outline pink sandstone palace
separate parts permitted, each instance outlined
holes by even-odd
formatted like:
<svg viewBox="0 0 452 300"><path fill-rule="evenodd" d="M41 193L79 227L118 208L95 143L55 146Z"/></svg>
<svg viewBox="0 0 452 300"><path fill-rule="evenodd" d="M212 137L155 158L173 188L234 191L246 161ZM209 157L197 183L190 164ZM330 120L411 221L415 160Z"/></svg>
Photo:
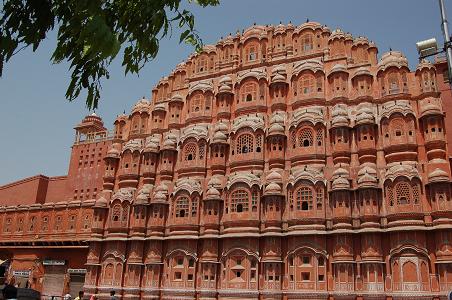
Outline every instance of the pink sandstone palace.
<svg viewBox="0 0 452 300"><path fill-rule="evenodd" d="M112 289L122 299L443 299L452 288L452 197L451 192L452 99L445 60L421 61L415 71L410 71L406 57L399 51L388 51L378 61L376 44L363 37L355 37L338 29L333 31L315 22L300 25L254 26L208 46L179 65L152 90L152 100L140 99L128 115L118 115L111 133L94 113L78 124L67 176L55 177L35 176L0 187L0 257L5 278L33 288L47 296L84 291L86 296L95 293L105 300Z"/></svg>

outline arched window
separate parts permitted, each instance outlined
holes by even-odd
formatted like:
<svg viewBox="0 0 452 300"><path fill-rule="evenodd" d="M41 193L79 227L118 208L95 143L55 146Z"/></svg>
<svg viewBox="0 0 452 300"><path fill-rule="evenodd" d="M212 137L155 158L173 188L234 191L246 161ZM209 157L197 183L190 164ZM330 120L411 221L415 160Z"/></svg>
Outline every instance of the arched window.
<svg viewBox="0 0 452 300"><path fill-rule="evenodd" d="M243 189L240 189L235 191L231 194L231 212L243 212L248 211L249 205L249 192Z"/></svg>
<svg viewBox="0 0 452 300"><path fill-rule="evenodd" d="M405 122L402 120L398 118L397 119L393 119L391 122L391 127L393 136L398 137L403 136L405 132L404 128Z"/></svg>
<svg viewBox="0 0 452 300"><path fill-rule="evenodd" d="M396 72L390 72L392 73L388 74L388 79L389 91L392 95L392 93L397 93L399 92L399 88L398 75Z"/></svg>
<svg viewBox="0 0 452 300"><path fill-rule="evenodd" d="M207 71L207 62L205 57L201 57L198 62L197 67L197 73L201 73L202 72Z"/></svg>
<svg viewBox="0 0 452 300"><path fill-rule="evenodd" d="M192 199L191 206L191 216L194 217L195 217L197 213L198 204L198 200L199 199L196 198Z"/></svg>
<svg viewBox="0 0 452 300"><path fill-rule="evenodd" d="M323 128L318 128L316 132L317 132L316 138L317 144L317 146L321 146L323 142Z"/></svg>
<svg viewBox="0 0 452 300"><path fill-rule="evenodd" d="M252 134L243 134L239 136L237 140L237 154L243 154L251 152L253 152L253 142L254 140Z"/></svg>
<svg viewBox="0 0 452 300"><path fill-rule="evenodd" d="M184 160L187 161L191 161L196 159L196 155L197 145L194 143L188 143L184 148Z"/></svg>
<svg viewBox="0 0 452 300"><path fill-rule="evenodd" d="M120 221L121 211L121 205L118 203L113 206L112 216L112 220L113 222L117 222Z"/></svg>
<svg viewBox="0 0 452 300"><path fill-rule="evenodd" d="M175 213L176 217L181 218L188 217L189 211L189 199L186 197L181 197L177 199L175 205Z"/></svg>
<svg viewBox="0 0 452 300"><path fill-rule="evenodd" d="M301 52L304 53L309 53L313 48L313 39L311 34L306 34L301 37Z"/></svg>
<svg viewBox="0 0 452 300"><path fill-rule="evenodd" d="M312 129L308 128L305 128L301 129L298 136L299 144L300 147L311 147L313 144L313 133Z"/></svg>
<svg viewBox="0 0 452 300"><path fill-rule="evenodd" d="M401 180L396 183L393 186L389 185L386 188L386 195L390 206L393 206L394 204L401 205L405 205L412 204L416 205L419 204L420 198L420 194L421 192L419 182L415 180L412 182L405 180Z"/></svg>
<svg viewBox="0 0 452 300"><path fill-rule="evenodd" d="M300 91L300 95L308 95L314 92L315 90L315 79L313 75L311 74L305 74L301 76L299 82Z"/></svg>
<svg viewBox="0 0 452 300"><path fill-rule="evenodd" d="M247 46L245 50L246 60L247 62L251 62L257 60L258 58L257 45L253 44L248 46Z"/></svg>
<svg viewBox="0 0 452 300"><path fill-rule="evenodd" d="M410 186L407 182L403 181L398 183L397 183L395 187L397 204L399 205L410 204L411 200L410 191Z"/></svg>
<svg viewBox="0 0 452 300"><path fill-rule="evenodd" d="M191 112L199 112L202 110L203 100L203 95L199 93L198 92L191 100Z"/></svg>
<svg viewBox="0 0 452 300"><path fill-rule="evenodd" d="M121 216L122 226L127 226L129 215L129 211L130 207L128 202L125 201L122 206L122 212Z"/></svg>
<svg viewBox="0 0 452 300"><path fill-rule="evenodd" d="M324 197L324 188L321 186L317 186L316 189L316 205L318 210L321 210L323 205Z"/></svg>
<svg viewBox="0 0 452 300"><path fill-rule="evenodd" d="M312 210L313 206L313 193L311 188L310 187L302 186L297 190L296 194L297 206L297 210Z"/></svg>
<svg viewBox="0 0 452 300"><path fill-rule="evenodd" d="M241 90L241 98L242 102L250 102L256 100L257 100L257 83L255 82L249 82L245 84L244 84Z"/></svg>

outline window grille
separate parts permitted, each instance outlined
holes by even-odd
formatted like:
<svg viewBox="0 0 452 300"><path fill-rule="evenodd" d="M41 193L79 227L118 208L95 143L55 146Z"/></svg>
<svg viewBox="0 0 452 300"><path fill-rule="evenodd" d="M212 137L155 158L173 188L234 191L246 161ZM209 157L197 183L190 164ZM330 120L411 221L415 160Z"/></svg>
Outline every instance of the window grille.
<svg viewBox="0 0 452 300"><path fill-rule="evenodd" d="M175 210L176 217L182 218L188 216L189 204L189 199L186 197L182 197L176 200Z"/></svg>
<svg viewBox="0 0 452 300"><path fill-rule="evenodd" d="M312 189L308 187L300 187L297 191L297 210L312 210L313 196Z"/></svg>
<svg viewBox="0 0 452 300"><path fill-rule="evenodd" d="M234 212L241 212L248 211L249 206L248 199L249 195L247 191L243 190L235 190L231 195L231 211Z"/></svg>
<svg viewBox="0 0 452 300"><path fill-rule="evenodd" d="M243 134L239 136L237 140L237 154L244 154L249 152L253 152L253 136L250 134Z"/></svg>
<svg viewBox="0 0 452 300"><path fill-rule="evenodd" d="M313 133L311 129L309 128L304 128L300 130L299 135L299 146L302 147L311 147L313 144Z"/></svg>
<svg viewBox="0 0 452 300"><path fill-rule="evenodd" d="M184 160L187 161L195 160L196 158L196 153L197 147L195 143L190 143L186 145L184 151Z"/></svg>

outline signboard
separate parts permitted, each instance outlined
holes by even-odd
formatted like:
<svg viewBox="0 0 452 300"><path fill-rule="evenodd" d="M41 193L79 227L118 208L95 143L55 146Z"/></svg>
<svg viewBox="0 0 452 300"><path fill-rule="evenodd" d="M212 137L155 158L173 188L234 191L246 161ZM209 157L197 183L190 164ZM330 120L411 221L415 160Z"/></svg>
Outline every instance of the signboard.
<svg viewBox="0 0 452 300"><path fill-rule="evenodd" d="M87 270L85 269L71 269L70 267L67 271L69 272L67 273L74 274L86 274L87 272Z"/></svg>
<svg viewBox="0 0 452 300"><path fill-rule="evenodd" d="M43 265L54 266L62 266L66 264L66 261L64 260L43 260Z"/></svg>
<svg viewBox="0 0 452 300"><path fill-rule="evenodd" d="M12 273L13 276L25 277L29 277L31 271L27 270L13 270Z"/></svg>

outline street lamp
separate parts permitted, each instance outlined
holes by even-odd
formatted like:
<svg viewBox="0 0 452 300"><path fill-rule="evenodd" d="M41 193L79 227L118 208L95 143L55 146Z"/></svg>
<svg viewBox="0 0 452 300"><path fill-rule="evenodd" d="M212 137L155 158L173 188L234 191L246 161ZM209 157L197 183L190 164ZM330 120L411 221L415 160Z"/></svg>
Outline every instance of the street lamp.
<svg viewBox="0 0 452 300"><path fill-rule="evenodd" d="M452 87L452 51L451 44L448 27L448 23L444 4L444 0L439 0L439 4L441 16L442 24L442 30L444 37L444 46L442 49L438 50L436 39L434 38L422 41L416 43L416 45L420 59L424 59L424 58L444 52L446 52L446 56L448 67L448 76L449 82Z"/></svg>
<svg viewBox="0 0 452 300"><path fill-rule="evenodd" d="M416 43L417 50L421 59L434 55L438 53L438 49L437 42L435 38L432 38L427 40L421 41Z"/></svg>

